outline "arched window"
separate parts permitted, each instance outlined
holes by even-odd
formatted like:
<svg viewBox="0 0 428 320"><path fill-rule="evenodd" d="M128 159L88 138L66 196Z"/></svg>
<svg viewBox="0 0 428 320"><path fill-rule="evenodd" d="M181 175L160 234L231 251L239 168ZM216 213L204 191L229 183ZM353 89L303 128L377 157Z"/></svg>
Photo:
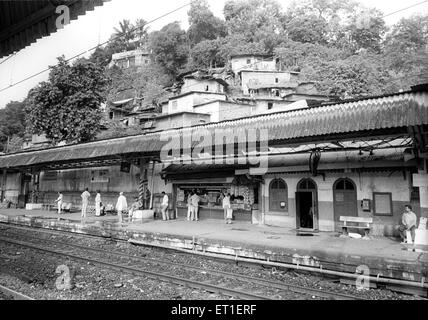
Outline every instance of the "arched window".
<svg viewBox="0 0 428 320"><path fill-rule="evenodd" d="M300 190L316 190L316 186L313 180L308 178L301 180L298 185L297 189Z"/></svg>
<svg viewBox="0 0 428 320"><path fill-rule="evenodd" d="M339 231L341 227L340 216L358 216L357 194L356 185L351 179L347 178L340 178L334 183L333 188L334 204L335 228Z"/></svg>
<svg viewBox="0 0 428 320"><path fill-rule="evenodd" d="M270 182L269 188L269 210L279 212L288 212L288 191L287 184L281 179L275 179Z"/></svg>
<svg viewBox="0 0 428 320"><path fill-rule="evenodd" d="M335 184L335 189L338 190L347 190L351 191L355 190L355 188L354 184L351 180L346 178L342 178L342 179L337 180Z"/></svg>

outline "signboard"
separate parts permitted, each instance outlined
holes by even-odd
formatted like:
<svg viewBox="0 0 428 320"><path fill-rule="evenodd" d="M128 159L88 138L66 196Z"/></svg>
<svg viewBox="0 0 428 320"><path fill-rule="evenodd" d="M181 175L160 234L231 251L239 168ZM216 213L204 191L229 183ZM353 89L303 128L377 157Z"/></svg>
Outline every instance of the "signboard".
<svg viewBox="0 0 428 320"><path fill-rule="evenodd" d="M374 211L376 215L392 215L392 203L391 194L389 193L374 193Z"/></svg>
<svg viewBox="0 0 428 320"><path fill-rule="evenodd" d="M362 210L366 212L370 212L371 211L370 204L370 199L363 199L361 204Z"/></svg>
<svg viewBox="0 0 428 320"><path fill-rule="evenodd" d="M186 201L185 200L185 195L184 190L180 189L178 189L177 196L177 201L182 202Z"/></svg>

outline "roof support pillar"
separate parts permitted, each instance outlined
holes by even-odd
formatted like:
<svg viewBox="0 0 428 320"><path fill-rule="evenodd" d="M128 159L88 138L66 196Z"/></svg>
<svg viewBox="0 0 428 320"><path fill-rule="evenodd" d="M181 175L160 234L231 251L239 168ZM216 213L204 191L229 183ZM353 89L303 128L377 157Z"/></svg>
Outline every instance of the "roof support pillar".
<svg viewBox="0 0 428 320"><path fill-rule="evenodd" d="M154 190L154 182L155 164L156 163L153 159L152 161L151 179L150 196L150 200L149 209L151 209L153 208Z"/></svg>
<svg viewBox="0 0 428 320"><path fill-rule="evenodd" d="M413 186L419 188L420 203L420 207L421 217L423 217L428 218L428 159L422 159L423 161L423 168L419 170L418 174L414 174L413 177Z"/></svg>
<svg viewBox="0 0 428 320"><path fill-rule="evenodd" d="M0 203L4 201L4 199L6 191L6 184L7 174L7 170L5 167L2 171L1 188L1 194Z"/></svg>
<svg viewBox="0 0 428 320"><path fill-rule="evenodd" d="M147 208L148 204L147 197L146 198L147 190L147 182L148 184L147 175L147 170L148 164L147 159L141 158L140 161L140 167L139 165L140 171L140 176L138 190L138 195L139 199L143 204L143 208Z"/></svg>

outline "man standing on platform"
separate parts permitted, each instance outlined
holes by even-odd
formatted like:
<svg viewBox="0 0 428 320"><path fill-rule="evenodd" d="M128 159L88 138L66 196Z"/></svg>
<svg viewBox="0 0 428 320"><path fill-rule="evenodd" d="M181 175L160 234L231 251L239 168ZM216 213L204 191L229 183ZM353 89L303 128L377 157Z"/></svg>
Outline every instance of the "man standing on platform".
<svg viewBox="0 0 428 320"><path fill-rule="evenodd" d="M116 205L116 209L118 214L119 219L119 223L122 223L123 221L123 217L122 214L124 213L122 212L127 210L127 202L126 198L123 194L121 191Z"/></svg>
<svg viewBox="0 0 428 320"><path fill-rule="evenodd" d="M95 198L95 215L97 216L101 216L101 197L100 190L98 190Z"/></svg>
<svg viewBox="0 0 428 320"><path fill-rule="evenodd" d="M415 231L417 222L417 218L415 213L412 210L412 209L411 205L405 205L405 211L402 215L402 224L400 225L398 229L400 233L400 236L403 242L404 243L407 237L406 236L407 231L410 231L413 245L415 242Z"/></svg>
<svg viewBox="0 0 428 320"><path fill-rule="evenodd" d="M86 218L87 207L89 202L90 194L87 187L86 189L85 187L85 191L81 194L82 202L82 209L81 216L83 219L87 219Z"/></svg>
<svg viewBox="0 0 428 320"><path fill-rule="evenodd" d="M164 221L169 220L169 215L167 210L169 205L169 198L167 194L163 191L162 194L163 196L161 206L162 218Z"/></svg>
<svg viewBox="0 0 428 320"><path fill-rule="evenodd" d="M191 198L192 208L193 209L192 212L191 218L192 222L194 220L198 221L198 213L200 198L196 193L197 192L194 192Z"/></svg>
<svg viewBox="0 0 428 320"><path fill-rule="evenodd" d="M63 196L61 192L58 192L58 198L54 201L57 202L58 206L58 214L61 214L62 207L63 201Z"/></svg>

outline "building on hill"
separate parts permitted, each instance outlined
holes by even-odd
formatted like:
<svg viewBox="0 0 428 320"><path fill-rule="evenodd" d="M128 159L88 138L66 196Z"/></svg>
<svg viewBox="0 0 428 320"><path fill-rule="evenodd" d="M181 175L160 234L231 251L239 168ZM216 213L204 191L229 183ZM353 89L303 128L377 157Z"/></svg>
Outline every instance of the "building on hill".
<svg viewBox="0 0 428 320"><path fill-rule="evenodd" d="M247 70L252 70L277 71L277 63L271 55L253 54L240 54L236 55L232 55L230 58L230 68L236 76L240 71Z"/></svg>
<svg viewBox="0 0 428 320"><path fill-rule="evenodd" d="M271 89L296 89L299 85L298 81L299 73L295 72L271 71L260 71L246 70L239 73L241 84L241 88L244 95L254 94L257 90L262 91Z"/></svg>
<svg viewBox="0 0 428 320"><path fill-rule="evenodd" d="M112 55L112 59L109 65L110 68L114 66L124 69L132 67L139 67L151 64L151 55L148 50L141 48L137 48L139 49L124 52L116 53Z"/></svg>

